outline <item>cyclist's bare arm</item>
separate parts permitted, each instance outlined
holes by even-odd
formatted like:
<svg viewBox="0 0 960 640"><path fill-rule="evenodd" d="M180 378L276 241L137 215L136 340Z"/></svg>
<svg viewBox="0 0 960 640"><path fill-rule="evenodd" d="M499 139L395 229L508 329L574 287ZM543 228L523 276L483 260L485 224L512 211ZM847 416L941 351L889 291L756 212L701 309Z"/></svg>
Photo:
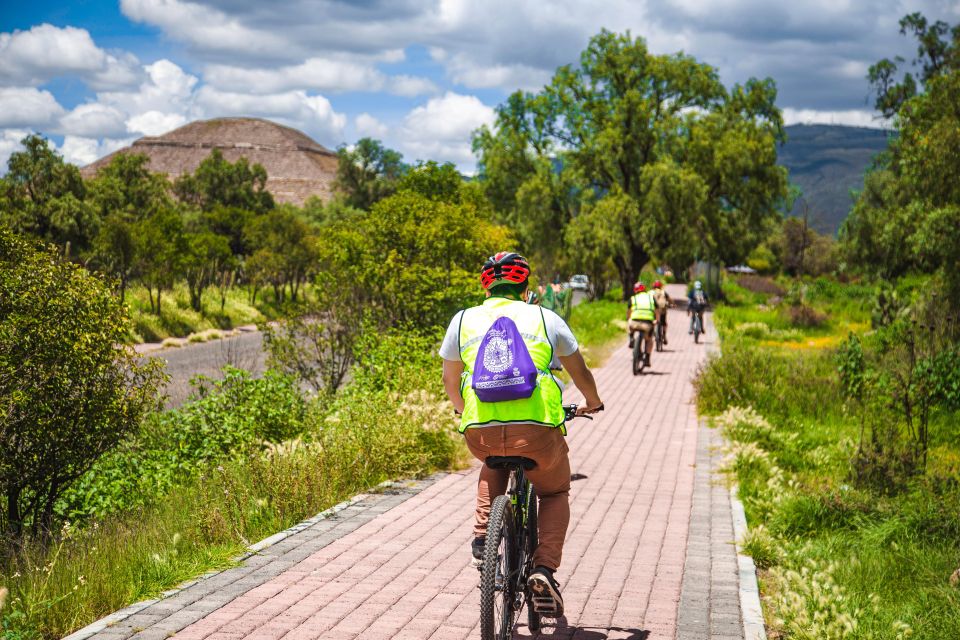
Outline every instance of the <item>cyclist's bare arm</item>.
<svg viewBox="0 0 960 640"><path fill-rule="evenodd" d="M443 359L443 379L444 387L452 404L457 412L462 412L464 408L464 402L460 392L461 378L464 368L464 363L459 360L455 361Z"/></svg>
<svg viewBox="0 0 960 640"><path fill-rule="evenodd" d="M579 350L568 356L558 356L562 366L566 369L574 383L584 396L587 406L578 408L578 413L593 413L599 410L603 404L599 396L593 375L585 363L581 353Z"/></svg>

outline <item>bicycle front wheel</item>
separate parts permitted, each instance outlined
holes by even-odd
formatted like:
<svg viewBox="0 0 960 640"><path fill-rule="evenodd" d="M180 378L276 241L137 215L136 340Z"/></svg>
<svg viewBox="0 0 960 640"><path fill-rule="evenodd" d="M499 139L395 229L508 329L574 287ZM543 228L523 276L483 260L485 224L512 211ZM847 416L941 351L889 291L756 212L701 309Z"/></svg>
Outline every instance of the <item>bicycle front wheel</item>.
<svg viewBox="0 0 960 640"><path fill-rule="evenodd" d="M505 640L511 637L514 624L514 597L511 581L513 568L516 563L516 532L514 526L513 508L507 496L497 496L493 502L488 523L480 586L481 593L480 606L480 623L482 640Z"/></svg>
<svg viewBox="0 0 960 640"><path fill-rule="evenodd" d="M532 558L538 544L538 505L537 498L531 487L528 499L528 504L526 530L526 552L528 560L528 568L532 568ZM533 605L528 592L526 601L528 617L528 627L531 632L538 632L541 626L541 617L534 609Z"/></svg>

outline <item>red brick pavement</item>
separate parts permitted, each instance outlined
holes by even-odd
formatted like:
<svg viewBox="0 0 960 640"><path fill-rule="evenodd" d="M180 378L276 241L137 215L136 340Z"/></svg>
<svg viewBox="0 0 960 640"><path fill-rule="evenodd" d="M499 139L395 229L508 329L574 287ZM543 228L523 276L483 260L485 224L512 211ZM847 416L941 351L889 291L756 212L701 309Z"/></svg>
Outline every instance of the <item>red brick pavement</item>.
<svg viewBox="0 0 960 640"><path fill-rule="evenodd" d="M557 574L565 599L566 617L544 628L539 637L590 640L605 638L674 639L693 490L698 425L690 381L707 348L692 343L683 311L673 310L667 351L652 356L651 374L631 376L628 349L618 349L596 376L607 410L594 421L576 420L570 428L571 469L583 477L572 484L571 498L572 516L561 568ZM469 564L476 468L450 475L298 563L285 572L243 594L175 635L180 640L238 640L245 637L272 640L342 639L453 640L478 637L478 572ZM531 637L522 623L516 637ZM565 396L571 401L581 400L574 389ZM709 321L707 340L716 336Z"/></svg>

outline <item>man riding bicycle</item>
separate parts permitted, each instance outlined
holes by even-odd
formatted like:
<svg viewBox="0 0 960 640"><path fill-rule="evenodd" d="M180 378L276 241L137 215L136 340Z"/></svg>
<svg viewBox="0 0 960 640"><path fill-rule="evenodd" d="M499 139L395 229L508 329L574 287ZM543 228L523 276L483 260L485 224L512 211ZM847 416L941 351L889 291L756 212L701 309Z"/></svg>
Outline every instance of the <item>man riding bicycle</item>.
<svg viewBox="0 0 960 640"><path fill-rule="evenodd" d="M652 294L654 298L658 312L657 323L663 326L663 344L667 346L667 311L672 303L669 295L664 288L661 281L657 280L653 284L653 289Z"/></svg>
<svg viewBox="0 0 960 640"><path fill-rule="evenodd" d="M553 606L544 608L553 615L562 616L563 605L559 587L553 576L561 561L564 538L569 522L570 470L560 383L549 371L555 354L587 402L577 414L594 413L603 409L595 381L580 352L578 342L564 321L553 311L524 303L531 268L525 258L513 252L500 252L486 260L479 277L488 297L483 304L458 312L451 321L439 352L443 360L443 381L447 393L461 419L460 429L472 454L481 461L490 456L522 456L533 460L537 466L527 472L539 501L539 543L532 558L535 568L527 581L532 591L553 599ZM480 471L472 553L476 561L482 560L491 501L508 490L509 471L482 466ZM489 387L504 385L522 377L517 375L522 364L512 368L513 377L506 380L486 375L490 371L511 371L515 352L532 358L532 390L527 398L484 400L479 396L495 392ZM519 336L520 346L508 335Z"/></svg>
<svg viewBox="0 0 960 640"><path fill-rule="evenodd" d="M688 313L691 319L689 332L688 333L692 335L694 331L696 317L699 317L701 333L705 333L703 321L703 313L708 303L708 299L706 293L703 289L701 281L697 280L694 285L688 296Z"/></svg>
<svg viewBox="0 0 960 640"><path fill-rule="evenodd" d="M654 322L657 320L658 312L655 300L643 283L637 282L634 286L634 294L629 301L627 314L629 341L629 348L634 348L635 333L641 332L641 339L645 340L644 362L645 366L650 366L650 355L652 351Z"/></svg>

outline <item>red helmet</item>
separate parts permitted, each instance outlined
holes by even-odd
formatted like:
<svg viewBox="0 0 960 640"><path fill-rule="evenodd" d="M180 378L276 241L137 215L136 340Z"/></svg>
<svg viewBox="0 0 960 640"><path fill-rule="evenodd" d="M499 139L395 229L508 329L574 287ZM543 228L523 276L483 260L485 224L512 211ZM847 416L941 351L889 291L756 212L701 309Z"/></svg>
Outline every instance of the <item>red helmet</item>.
<svg viewBox="0 0 960 640"><path fill-rule="evenodd" d="M504 281L520 284L527 282L530 272L529 264L525 258L514 252L508 252L504 251L488 258L482 268L480 276L481 283L484 289L488 289L497 282Z"/></svg>
<svg viewBox="0 0 960 640"><path fill-rule="evenodd" d="M645 285L641 282L636 282L633 288L635 293L637 293L645 291Z"/></svg>
<svg viewBox="0 0 960 640"><path fill-rule="evenodd" d="M653 283L653 288L661 288L662 286L662 285L661 281L657 280Z"/></svg>

